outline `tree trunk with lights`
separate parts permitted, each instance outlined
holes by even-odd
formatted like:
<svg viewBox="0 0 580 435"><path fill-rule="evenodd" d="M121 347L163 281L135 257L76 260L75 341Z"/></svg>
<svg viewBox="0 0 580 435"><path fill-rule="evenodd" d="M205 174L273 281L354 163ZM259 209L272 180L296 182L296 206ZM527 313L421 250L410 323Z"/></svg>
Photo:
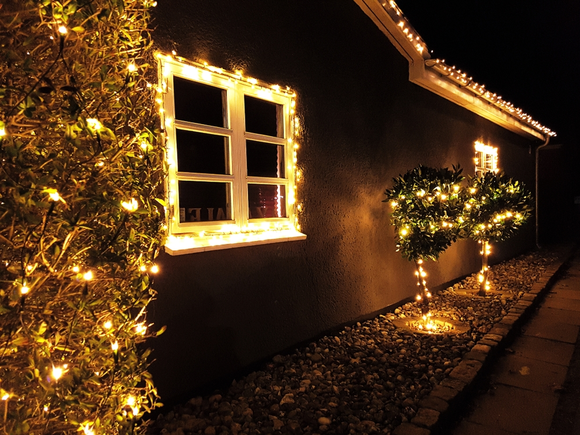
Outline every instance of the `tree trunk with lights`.
<svg viewBox="0 0 580 435"><path fill-rule="evenodd" d="M487 292L489 288L488 278L489 270L488 266L489 254L489 242L486 241L482 241L482 249L481 253L482 259L482 268L479 275L479 281L480 285L478 293L479 296L486 296Z"/></svg>
<svg viewBox="0 0 580 435"><path fill-rule="evenodd" d="M417 285L420 290L420 292L417 298L421 303L421 311L424 315L428 314L430 309L429 307L430 303L429 298L430 300L431 295L427 288L426 283L426 274L422 266L423 260L419 260L414 262L416 270L415 274L417 278Z"/></svg>

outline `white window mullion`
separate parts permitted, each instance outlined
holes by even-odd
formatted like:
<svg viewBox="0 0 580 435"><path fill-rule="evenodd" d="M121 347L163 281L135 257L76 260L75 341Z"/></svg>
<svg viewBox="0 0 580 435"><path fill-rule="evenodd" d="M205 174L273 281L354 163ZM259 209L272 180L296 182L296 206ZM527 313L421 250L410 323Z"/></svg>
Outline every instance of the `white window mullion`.
<svg viewBox="0 0 580 435"><path fill-rule="evenodd" d="M237 225L241 228L247 227L248 221L248 204L247 183L246 179L247 173L245 140L244 101L243 93L236 89L228 94L230 113L231 130L233 131L232 138L232 160L234 180L233 193L233 205L236 215L235 220Z"/></svg>

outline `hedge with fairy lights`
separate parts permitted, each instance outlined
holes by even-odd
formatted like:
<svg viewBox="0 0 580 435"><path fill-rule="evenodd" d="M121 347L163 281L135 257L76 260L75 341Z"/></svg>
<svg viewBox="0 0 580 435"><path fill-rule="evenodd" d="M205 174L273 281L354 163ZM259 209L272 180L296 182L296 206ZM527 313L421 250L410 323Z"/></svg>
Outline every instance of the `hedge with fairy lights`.
<svg viewBox="0 0 580 435"><path fill-rule="evenodd" d="M142 343L155 333L147 321L146 307L154 296L151 274L157 272L154 259L161 242L163 223L156 199L163 179L163 160L154 129L157 123L152 85L147 84L148 73L154 76L149 29L150 0L4 0L0 6L0 276L0 419L4 434L119 434L143 432L139 418L157 404L157 394L148 369L149 350Z"/></svg>
<svg viewBox="0 0 580 435"><path fill-rule="evenodd" d="M513 236L527 220L530 216L533 209L531 192L527 191L523 183L509 178L503 173L489 171L478 177L471 177L468 181L468 187L464 191L464 204L463 219L465 223L462 229L462 236L470 238L481 244L482 268L478 276L480 284L479 295L485 295L490 286L488 279L488 259L490 252L490 243L503 241Z"/></svg>
<svg viewBox="0 0 580 435"><path fill-rule="evenodd" d="M386 198L382 201L390 203L392 211L391 221L395 228L395 236L397 249L405 259L414 262L416 270L417 284L420 289L420 294L416 297L423 302L423 312L428 311L428 301L431 295L426 284L426 273L422 265L425 260L437 260L440 254L444 251L457 239L461 225L459 217L463 207L461 195L462 170L459 166L450 168L434 168L419 166L394 179L394 184L392 188L385 191Z"/></svg>

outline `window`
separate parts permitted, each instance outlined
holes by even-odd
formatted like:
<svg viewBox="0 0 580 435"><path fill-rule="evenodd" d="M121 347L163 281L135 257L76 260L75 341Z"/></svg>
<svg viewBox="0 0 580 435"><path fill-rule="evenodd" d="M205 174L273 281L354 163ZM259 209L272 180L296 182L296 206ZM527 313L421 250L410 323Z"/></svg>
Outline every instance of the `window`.
<svg viewBox="0 0 580 435"><path fill-rule="evenodd" d="M487 172L498 172L498 148L483 144L484 143L479 142L475 142L475 170L476 176L481 176Z"/></svg>
<svg viewBox="0 0 580 435"><path fill-rule="evenodd" d="M167 190L169 201L167 206L169 237L165 250L171 254L186 253L248 245L302 239L307 237L300 233L296 218L296 148L295 133L297 121L294 117L295 94L289 90L267 85L252 79L201 64L179 62L168 56L159 55L164 124L167 143L168 185Z"/></svg>

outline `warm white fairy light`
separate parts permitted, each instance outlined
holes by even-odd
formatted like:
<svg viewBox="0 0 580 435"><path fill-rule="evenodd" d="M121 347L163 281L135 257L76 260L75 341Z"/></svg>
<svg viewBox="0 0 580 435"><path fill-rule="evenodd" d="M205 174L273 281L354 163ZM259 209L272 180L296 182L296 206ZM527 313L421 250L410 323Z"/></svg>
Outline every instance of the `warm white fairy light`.
<svg viewBox="0 0 580 435"><path fill-rule="evenodd" d="M87 125L94 131L97 131L102 129L102 125L100 121L94 118L90 118L86 119L86 121Z"/></svg>
<svg viewBox="0 0 580 435"><path fill-rule="evenodd" d="M66 364L62 366L53 367L51 372L51 376L54 381L57 381L65 374L67 366Z"/></svg>
<svg viewBox="0 0 580 435"><path fill-rule="evenodd" d="M93 279L94 277L93 272L89 270L83 274L83 278L85 281L89 281Z"/></svg>
<svg viewBox="0 0 580 435"><path fill-rule="evenodd" d="M122 207L127 211L129 212L133 212L137 210L138 208L138 203L135 198L131 198L130 201L125 201L121 202Z"/></svg>
<svg viewBox="0 0 580 435"><path fill-rule="evenodd" d="M49 197L52 198L50 199L56 202L58 201L62 201L64 202L63 198L62 198L58 192L54 191L54 192L49 193Z"/></svg>
<svg viewBox="0 0 580 435"><path fill-rule="evenodd" d="M93 423L88 421L81 424L80 429L82 430L83 434L84 435L95 435L95 432L93 428Z"/></svg>

